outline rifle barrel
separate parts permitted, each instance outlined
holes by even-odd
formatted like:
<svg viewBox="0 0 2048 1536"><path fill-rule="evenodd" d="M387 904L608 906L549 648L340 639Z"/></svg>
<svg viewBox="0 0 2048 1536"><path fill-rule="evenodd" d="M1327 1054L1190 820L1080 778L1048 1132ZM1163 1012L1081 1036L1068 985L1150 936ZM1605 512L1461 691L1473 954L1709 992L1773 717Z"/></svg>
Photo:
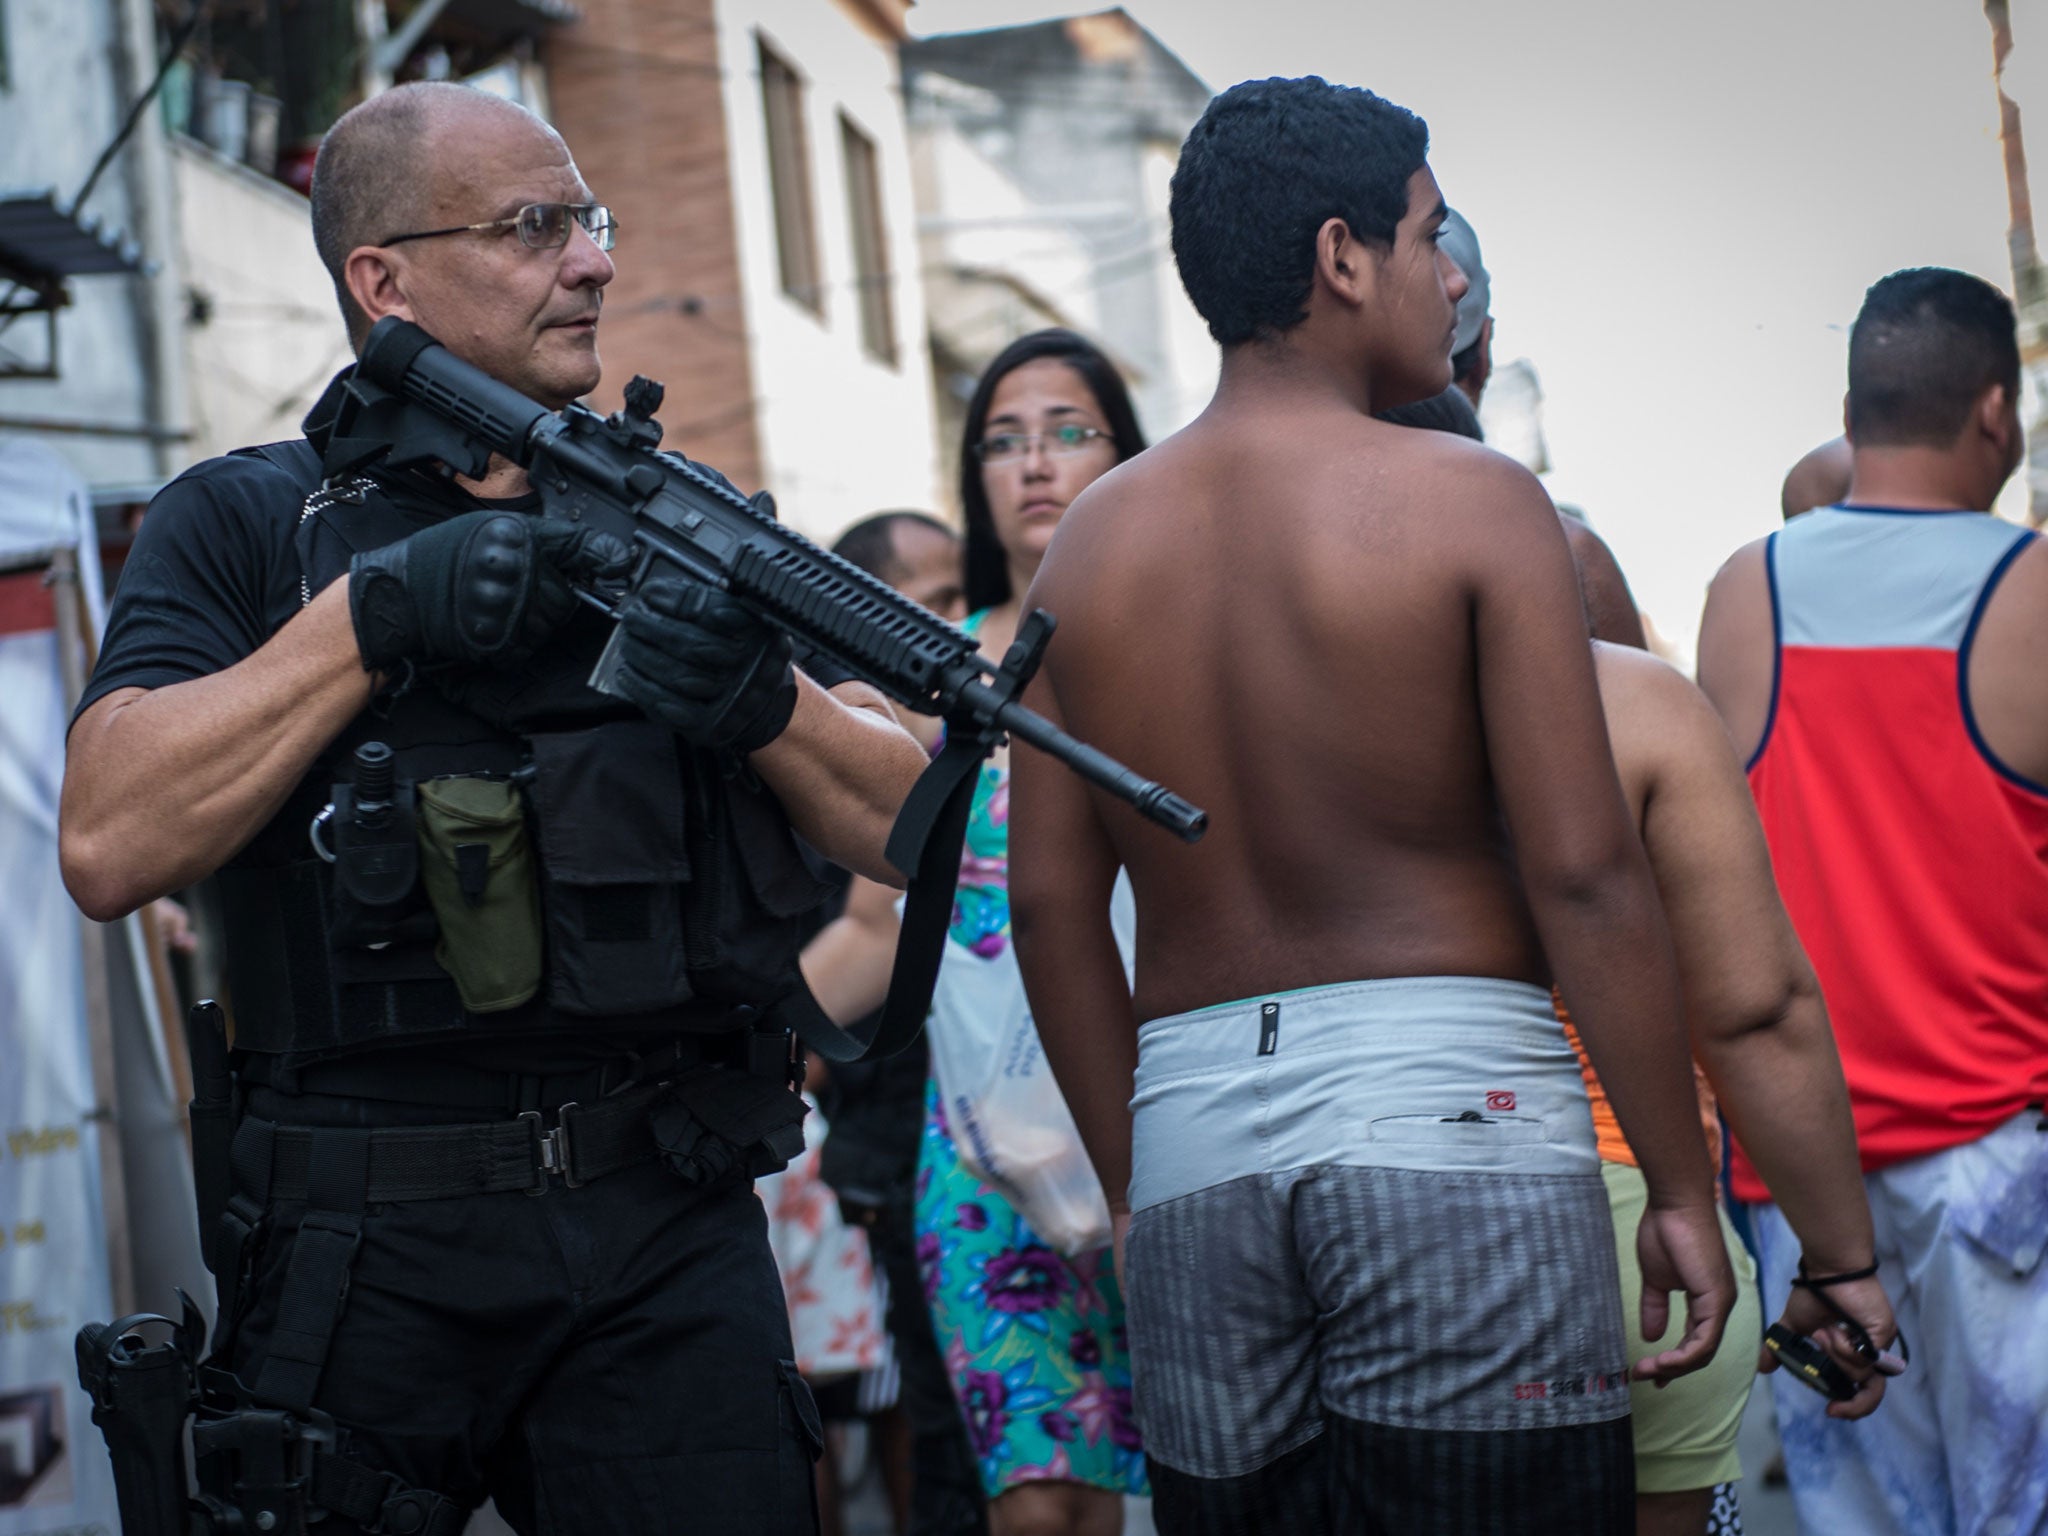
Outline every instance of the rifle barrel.
<svg viewBox="0 0 2048 1536"><path fill-rule="evenodd" d="M1207 830L1208 814L1154 781L1145 779L1106 754L1074 738L1034 711L1013 702L996 711L996 722L1015 737L1054 757L1084 778L1132 805L1138 812L1188 843L1197 842Z"/></svg>

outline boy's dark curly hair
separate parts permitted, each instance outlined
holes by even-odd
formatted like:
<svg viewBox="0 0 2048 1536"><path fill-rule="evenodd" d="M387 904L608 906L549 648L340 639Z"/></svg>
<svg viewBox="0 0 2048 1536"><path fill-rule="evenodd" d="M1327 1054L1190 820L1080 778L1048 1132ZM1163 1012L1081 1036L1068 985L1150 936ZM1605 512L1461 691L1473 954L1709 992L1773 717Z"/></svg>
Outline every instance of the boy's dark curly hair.
<svg viewBox="0 0 2048 1536"><path fill-rule="evenodd" d="M1305 319L1314 266L1316 233L1329 218L1340 218L1360 241L1389 247L1408 206L1408 181L1427 158L1428 132L1422 118L1371 93L1311 77L1244 82L1214 98L1183 146L1171 189L1172 245L1184 286L1215 339L1225 347L1284 332Z"/></svg>

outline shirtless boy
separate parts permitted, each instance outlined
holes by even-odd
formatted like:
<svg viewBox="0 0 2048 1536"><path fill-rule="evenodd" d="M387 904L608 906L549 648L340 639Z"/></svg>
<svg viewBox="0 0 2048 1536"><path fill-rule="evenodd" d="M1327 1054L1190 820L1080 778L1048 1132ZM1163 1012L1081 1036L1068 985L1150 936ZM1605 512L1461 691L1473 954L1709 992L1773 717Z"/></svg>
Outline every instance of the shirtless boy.
<svg viewBox="0 0 2048 1536"><path fill-rule="evenodd" d="M1127 1211L1131 1334L1160 1527L1167 1532L1374 1530L1628 1531L1633 1517L1624 1343L1605 1197L1581 1078L1549 1004L1554 974L1601 1071L1648 1181L1640 1327L1661 1335L1672 1289L1688 1293L1684 1336L1637 1371L1660 1380L1699 1366L1717 1346L1732 1289L1694 1102L1669 937L1613 768L1564 537L1535 479L1482 446L1371 421L1371 411L1442 390L1461 276L1434 243L1444 213L1419 119L1375 97L1311 80L1246 83L1215 100L1185 146L1173 190L1174 243L1184 282L1225 351L1217 397L1195 425L1105 477L1074 503L1031 596L1062 621L1034 702L1210 810L1208 839L1184 849L1020 756L1013 781L1012 919L1044 1044L1115 1210ZM1118 864L1130 868L1140 912L1136 997L1130 996L1104 914Z"/></svg>

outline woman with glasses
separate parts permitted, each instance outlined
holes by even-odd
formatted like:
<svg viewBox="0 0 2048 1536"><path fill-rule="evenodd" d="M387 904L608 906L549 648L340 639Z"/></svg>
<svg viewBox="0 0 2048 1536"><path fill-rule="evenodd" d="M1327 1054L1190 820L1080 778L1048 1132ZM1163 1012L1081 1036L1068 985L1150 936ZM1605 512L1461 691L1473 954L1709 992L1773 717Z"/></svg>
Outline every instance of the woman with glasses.
<svg viewBox="0 0 2048 1536"><path fill-rule="evenodd" d="M1143 1454L1132 1413L1123 1309L1108 1249L1068 1260L1042 1241L1007 1200L961 1164L934 1086L929 1090L918 1181L917 1230L927 1298L989 1496L992 1535L1108 1536L1122 1528L1122 1494L1146 1492ZM1024 597L1068 505L1092 482L1145 447L1124 383L1102 351L1071 331L1045 329L1014 342L988 366L968 406L959 483L966 524L967 628L988 656L1004 655L1024 614ZM1007 895L1008 756L1002 749L983 768L969 824L950 939L949 965L1004 962L1015 986ZM928 1027L942 1032L949 1021L936 1010Z"/></svg>
<svg viewBox="0 0 2048 1536"><path fill-rule="evenodd" d="M934 1084L929 1084L917 1182L916 1235L924 1292L986 1492L992 1536L1112 1536L1123 1528L1123 1495L1147 1492L1143 1452L1131 1411L1131 1377L1122 1305L1108 1248L1069 1259L1042 1240L1015 1206L961 1163ZM1074 333L1053 328L1014 341L983 373L967 410L959 482L966 526L967 628L986 655L1000 657L1013 641L1029 586L1068 505L1092 482L1145 447L1125 385L1101 350ZM1008 757L1001 749L982 769L967 833L946 964L982 966L1021 989L1011 957L1007 883ZM863 946L840 945L827 962L815 945L805 969L824 1007L838 1019L856 1018L880 1003L895 933L869 930ZM936 1034L949 1026L941 1007L927 1025Z"/></svg>

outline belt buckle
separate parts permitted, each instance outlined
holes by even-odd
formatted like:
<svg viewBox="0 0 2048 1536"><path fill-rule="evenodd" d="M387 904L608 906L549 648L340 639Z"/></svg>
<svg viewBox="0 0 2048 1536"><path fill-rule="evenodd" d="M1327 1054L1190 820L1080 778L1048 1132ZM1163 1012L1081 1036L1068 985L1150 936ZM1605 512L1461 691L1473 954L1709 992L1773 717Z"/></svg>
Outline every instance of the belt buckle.
<svg viewBox="0 0 2048 1536"><path fill-rule="evenodd" d="M557 1126L544 1130L540 1110L522 1111L518 1117L529 1124L534 1141L535 1181L525 1192L536 1196L547 1192L554 1177L559 1176L565 1188L579 1188L584 1183L573 1172L570 1115L580 1109L578 1102L570 1101L557 1109Z"/></svg>

